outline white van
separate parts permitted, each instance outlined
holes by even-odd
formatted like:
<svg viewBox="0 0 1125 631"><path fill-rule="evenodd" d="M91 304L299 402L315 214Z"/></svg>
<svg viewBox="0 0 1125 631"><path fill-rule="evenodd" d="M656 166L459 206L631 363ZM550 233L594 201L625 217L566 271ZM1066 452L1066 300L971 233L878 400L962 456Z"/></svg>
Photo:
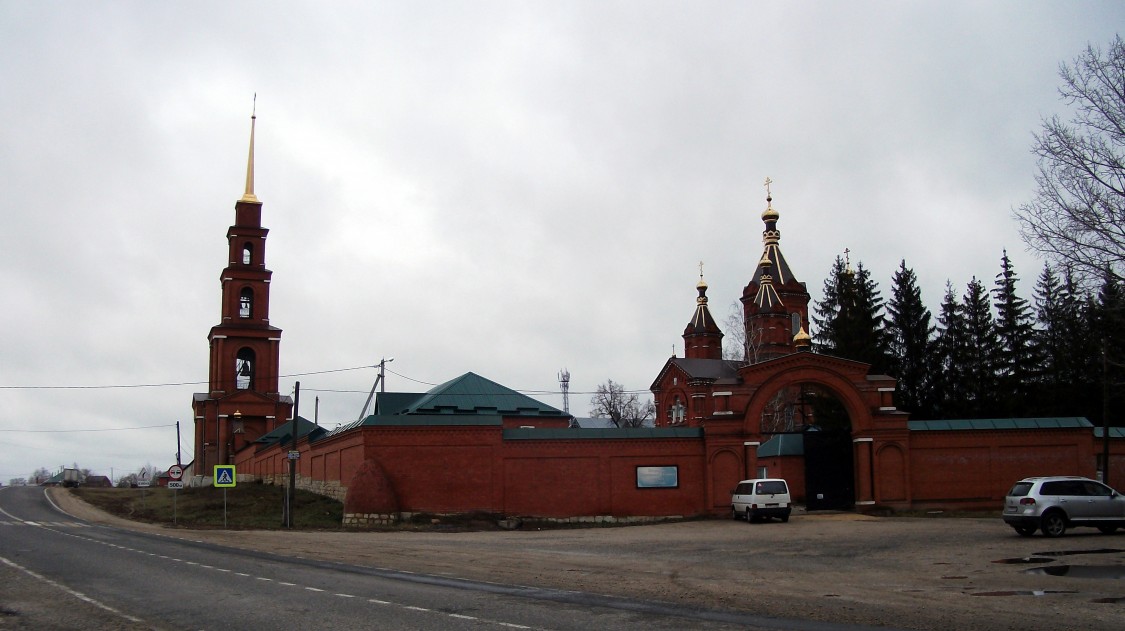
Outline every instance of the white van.
<svg viewBox="0 0 1125 631"><path fill-rule="evenodd" d="M749 522L759 521L764 518L778 518L783 522L787 522L791 512L791 497L786 481L782 479L753 479L741 481L733 491L731 500L734 519L744 518Z"/></svg>

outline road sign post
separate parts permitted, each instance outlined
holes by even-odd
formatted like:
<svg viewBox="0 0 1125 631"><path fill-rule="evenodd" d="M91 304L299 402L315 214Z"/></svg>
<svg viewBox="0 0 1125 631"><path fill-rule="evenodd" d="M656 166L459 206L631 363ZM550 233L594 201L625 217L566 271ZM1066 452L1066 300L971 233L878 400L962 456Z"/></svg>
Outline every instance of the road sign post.
<svg viewBox="0 0 1125 631"><path fill-rule="evenodd" d="M224 529L227 528L227 496L226 494L227 488L235 487L237 478L235 465L215 465L213 483L215 487L223 488L224 506Z"/></svg>

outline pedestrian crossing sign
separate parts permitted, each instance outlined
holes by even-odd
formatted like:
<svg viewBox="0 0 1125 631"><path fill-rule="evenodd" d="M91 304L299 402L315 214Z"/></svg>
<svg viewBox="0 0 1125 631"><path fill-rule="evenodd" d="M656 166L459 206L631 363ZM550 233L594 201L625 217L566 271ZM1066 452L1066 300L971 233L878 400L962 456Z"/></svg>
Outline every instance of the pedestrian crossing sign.
<svg viewBox="0 0 1125 631"><path fill-rule="evenodd" d="M236 467L233 465L216 465L214 468L214 487L236 487Z"/></svg>

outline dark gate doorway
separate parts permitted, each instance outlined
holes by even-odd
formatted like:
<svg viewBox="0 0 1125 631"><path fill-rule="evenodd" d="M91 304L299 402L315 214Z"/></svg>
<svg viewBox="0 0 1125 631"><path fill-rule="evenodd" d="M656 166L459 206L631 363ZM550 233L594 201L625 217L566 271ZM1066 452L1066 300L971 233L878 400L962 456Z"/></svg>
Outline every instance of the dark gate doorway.
<svg viewBox="0 0 1125 631"><path fill-rule="evenodd" d="M817 429L804 432L805 482L806 510L851 510L855 503L853 450L850 431L838 429L828 430Z"/></svg>

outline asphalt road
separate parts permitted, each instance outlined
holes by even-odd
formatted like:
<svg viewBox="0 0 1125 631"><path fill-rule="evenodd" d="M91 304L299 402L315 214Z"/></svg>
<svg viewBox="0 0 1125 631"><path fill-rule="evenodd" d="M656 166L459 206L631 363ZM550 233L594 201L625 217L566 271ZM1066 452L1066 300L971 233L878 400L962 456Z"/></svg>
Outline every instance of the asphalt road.
<svg viewBox="0 0 1125 631"><path fill-rule="evenodd" d="M232 548L201 541L121 529L74 519L52 503L41 487L7 487L0 490L0 629L369 629L454 630L465 629L608 630L621 629L743 629L848 630L874 628L762 616L539 587L526 587L375 568L341 562L281 556L268 552Z"/></svg>

